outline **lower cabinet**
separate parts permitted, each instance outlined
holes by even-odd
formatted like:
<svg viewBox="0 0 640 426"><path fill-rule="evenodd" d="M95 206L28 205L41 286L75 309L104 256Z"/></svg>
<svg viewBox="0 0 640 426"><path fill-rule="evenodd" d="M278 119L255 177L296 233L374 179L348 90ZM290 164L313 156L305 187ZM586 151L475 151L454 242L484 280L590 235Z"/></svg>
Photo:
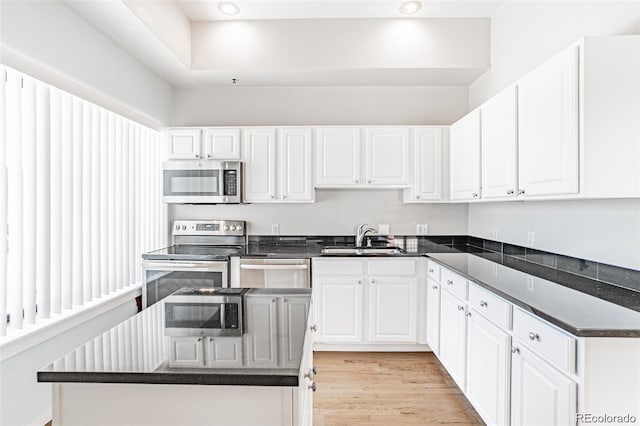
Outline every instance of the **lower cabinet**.
<svg viewBox="0 0 640 426"><path fill-rule="evenodd" d="M490 425L505 425L509 423L509 369L511 353L510 337L508 333L492 323L474 310L470 310L467 315L467 345L466 396L486 423Z"/></svg>
<svg viewBox="0 0 640 426"><path fill-rule="evenodd" d="M316 304L315 313L315 322L318 328L317 342L331 344L426 344L426 329L424 323L426 304L426 259L398 259L370 260L347 258L333 258L331 259L313 259L313 298Z"/></svg>
<svg viewBox="0 0 640 426"><path fill-rule="evenodd" d="M550 426L576 424L576 383L521 345L516 341L513 349L511 379L511 424L515 426L542 425Z"/></svg>
<svg viewBox="0 0 640 426"><path fill-rule="evenodd" d="M281 297L275 294L270 295L250 295L245 298L246 307L247 347L247 365L251 366L276 367L289 367L294 368L299 365L300 359L297 359L293 350L296 344L304 340L309 307L306 297Z"/></svg>
<svg viewBox="0 0 640 426"><path fill-rule="evenodd" d="M169 365L172 367L204 367L204 345L202 337L173 337L168 340L170 347L169 354Z"/></svg>
<svg viewBox="0 0 640 426"><path fill-rule="evenodd" d="M170 349L169 364L172 367L192 367L196 368L207 367L233 367L243 365L242 337L193 337L171 337L169 340Z"/></svg>
<svg viewBox="0 0 640 426"><path fill-rule="evenodd" d="M467 336L466 303L457 298L444 289L441 293L440 326L440 360L461 390L465 391L466 362L467 354Z"/></svg>
<svg viewBox="0 0 640 426"><path fill-rule="evenodd" d="M428 344L436 356L439 356L440 336L440 292L441 294L440 284L431 279L427 279L427 313L426 336Z"/></svg>

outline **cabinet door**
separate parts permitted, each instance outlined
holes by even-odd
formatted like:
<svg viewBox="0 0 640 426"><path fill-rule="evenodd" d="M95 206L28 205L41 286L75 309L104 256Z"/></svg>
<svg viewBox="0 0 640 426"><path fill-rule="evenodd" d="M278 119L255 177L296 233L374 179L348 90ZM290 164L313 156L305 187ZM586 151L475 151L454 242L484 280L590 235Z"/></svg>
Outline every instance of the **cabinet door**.
<svg viewBox="0 0 640 426"><path fill-rule="evenodd" d="M509 388L510 338L508 334L490 322L472 309L468 314L467 362L466 385L466 395L472 404L487 424L500 425L508 424Z"/></svg>
<svg viewBox="0 0 640 426"><path fill-rule="evenodd" d="M319 186L356 186L361 184L361 151L360 128L319 128L317 131L317 175L316 184Z"/></svg>
<svg viewBox="0 0 640 426"><path fill-rule="evenodd" d="M519 158L519 184L526 197L534 196L578 193L578 60L579 54L578 47L572 47L539 67L521 81L518 88Z"/></svg>
<svg viewBox="0 0 640 426"><path fill-rule="evenodd" d="M499 198L514 197L518 195L517 174L517 93L516 88L512 87L499 94L484 104L481 108L481 116L482 198Z"/></svg>
<svg viewBox="0 0 640 426"><path fill-rule="evenodd" d="M203 339L200 337L170 337L170 357L169 362L171 367L204 367L204 360Z"/></svg>
<svg viewBox="0 0 640 426"><path fill-rule="evenodd" d="M511 425L515 426L542 425L550 426L576 424L576 383L566 377L530 351L518 344L512 356L511 391Z"/></svg>
<svg viewBox="0 0 640 426"><path fill-rule="evenodd" d="M413 141L413 198L416 200L440 200L442 197L442 129L436 128L418 128L414 130Z"/></svg>
<svg viewBox="0 0 640 426"><path fill-rule="evenodd" d="M312 157L311 153L312 145L312 131L308 128L301 129L285 129L281 130L279 143L278 147L279 151L279 163L278 167L280 182L280 199L284 201L305 201L312 202L314 199L314 192L312 178Z"/></svg>
<svg viewBox="0 0 640 426"><path fill-rule="evenodd" d="M207 128L204 132L204 154L205 158L209 159L240 160L240 129L224 128Z"/></svg>
<svg viewBox="0 0 640 426"><path fill-rule="evenodd" d="M309 307L307 298L302 298L290 297L281 299L281 306L279 319L280 353L281 367L294 368L299 366L301 361L300 358L299 348L303 346L305 335L307 331L306 327Z"/></svg>
<svg viewBox="0 0 640 426"><path fill-rule="evenodd" d="M245 166L244 181L245 185L244 198L246 202L268 202L276 200L276 152L275 129L246 129L244 135L244 158Z"/></svg>
<svg viewBox="0 0 640 426"><path fill-rule="evenodd" d="M480 110L475 110L459 120L450 127L450 196L451 200L472 200L480 198Z"/></svg>
<svg viewBox="0 0 640 426"><path fill-rule="evenodd" d="M242 339L241 337L236 338L232 337L221 337L217 338L213 337L208 337L206 344L206 365L210 367L221 367L230 366L228 367L240 366L243 364Z"/></svg>
<svg viewBox="0 0 640 426"><path fill-rule="evenodd" d="M173 128L167 130L168 146L168 159L196 159L200 158L201 150L201 128Z"/></svg>
<svg viewBox="0 0 640 426"><path fill-rule="evenodd" d="M366 128L365 133L366 159L366 183L373 185L386 185L403 186L409 184L409 169L408 165L409 155L409 129L405 128Z"/></svg>
<svg viewBox="0 0 640 426"><path fill-rule="evenodd" d="M463 392L465 388L466 360L466 308L464 303L447 291L443 290L441 293L440 344L440 360L459 387Z"/></svg>
<svg viewBox="0 0 640 426"><path fill-rule="evenodd" d="M427 283L427 343L437 357L439 356L440 326L440 285L436 282L428 278Z"/></svg>
<svg viewBox="0 0 640 426"><path fill-rule="evenodd" d="M313 284L313 296L315 303L314 311L318 330L316 341L323 343L338 343L342 342L357 343L362 341L362 318L363 314L362 295L362 278L346 277L342 278L336 277L329 278L323 277L316 277Z"/></svg>
<svg viewBox="0 0 640 426"><path fill-rule="evenodd" d="M270 297L246 297L245 301L246 305L247 335L247 361L248 365L253 366L276 367L278 363L277 320L277 299Z"/></svg>
<svg viewBox="0 0 640 426"><path fill-rule="evenodd" d="M417 280L413 278L379 277L371 277L368 284L369 300L368 318L369 330L369 342L392 342L417 343Z"/></svg>

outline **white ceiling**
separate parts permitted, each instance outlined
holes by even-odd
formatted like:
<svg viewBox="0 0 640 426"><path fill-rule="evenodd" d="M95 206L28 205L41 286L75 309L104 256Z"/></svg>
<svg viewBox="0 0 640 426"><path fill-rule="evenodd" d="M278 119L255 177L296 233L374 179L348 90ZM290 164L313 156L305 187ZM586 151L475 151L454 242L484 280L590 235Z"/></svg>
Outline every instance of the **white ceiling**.
<svg viewBox="0 0 640 426"><path fill-rule="evenodd" d="M295 45L314 38L321 41L325 32L333 32L336 27L345 27L335 19L352 19L373 24L372 18L403 21L398 10L403 0L368 1L306 0L272 1L267 0L235 1L242 11L232 19L252 26L273 27L247 47L269 55L263 62L258 57L251 67L240 68L227 63L194 68L192 56L201 51L200 46L208 47L206 54L219 59L223 55L242 55L252 51L243 49L226 52L238 38L211 47L212 40L194 33L194 26L233 24L217 10L218 0L61 0L88 22L175 87L231 86L231 78L238 78L238 86L462 86L469 84L488 68L488 31L481 36L465 25L453 25L452 29L444 39L436 40L422 37L409 39L407 45L416 47L414 58L423 58L416 67L413 61L392 65L391 56L388 65L382 52L377 54L381 59L376 65L354 66L341 59L353 52L343 47L363 35L343 33L345 43L321 44L302 52L314 58L324 55L328 58L319 68L303 62L303 67L290 65L293 51L288 56L281 38L279 43L269 37L285 28L284 22L299 22L299 32L290 32L289 40ZM417 22L425 18L483 18L490 16L502 1L423 0L423 8L417 13L409 16ZM432 51L443 50L458 58L486 56L485 60L471 60L465 63L437 60L430 62L424 55L425 46ZM315 19L315 32L306 24L300 23L300 19ZM451 45L449 41L458 39L464 42ZM280 54L280 62L274 60L274 54ZM371 40L364 44L370 49ZM322 29L318 30L318 21Z"/></svg>
<svg viewBox="0 0 640 426"><path fill-rule="evenodd" d="M380 1L362 0L341 1L337 0L291 0L287 1L257 0L247 1L241 0L233 1L240 7L240 12L233 16L224 15L217 8L219 0L174 0L190 21L235 20L288 19L304 19L371 18L395 18L405 16L410 16L414 18L453 17L471 18L476 17L489 17L503 0L488 1L484 0L423 0L421 10L411 15L404 15L399 12L399 8L403 1L393 0L384 0ZM150 3L157 0L143 0Z"/></svg>

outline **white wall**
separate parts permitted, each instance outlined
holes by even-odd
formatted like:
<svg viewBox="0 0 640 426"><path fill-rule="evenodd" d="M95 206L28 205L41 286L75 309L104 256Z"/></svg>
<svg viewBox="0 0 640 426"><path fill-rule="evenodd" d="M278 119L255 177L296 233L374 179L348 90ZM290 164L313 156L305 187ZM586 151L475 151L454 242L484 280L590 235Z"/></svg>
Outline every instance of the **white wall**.
<svg viewBox="0 0 640 426"><path fill-rule="evenodd" d="M402 190L317 190L315 204L287 204L283 205L269 204L199 206L189 205L176 205L171 208L174 217L184 219L210 219L214 218L247 220L247 234L260 235L271 235L271 224L279 224L280 235L353 235L359 224L366 222L375 227L379 224L390 224L390 234L416 234L416 224L429 224L429 234L465 235L467 231L467 204L402 204Z"/></svg>
<svg viewBox="0 0 640 426"><path fill-rule="evenodd" d="M41 426L51 419L52 398L51 393L51 383L37 383L37 371L79 346L85 343L101 333L113 327L136 313L137 309L134 301L130 301L96 318L27 350L0 363L0 424L4 426L23 426L28 425Z"/></svg>
<svg viewBox="0 0 640 426"><path fill-rule="evenodd" d="M172 88L162 79L141 64L133 57L88 24L61 2L57 0L41 1L0 1L0 31L1 59L3 63L144 124L155 127L170 122Z"/></svg>
<svg viewBox="0 0 640 426"><path fill-rule="evenodd" d="M636 269L640 269L640 200L591 200L586 201L561 201L474 204L469 206L469 235L492 238L493 228L498 228L500 240L525 246L527 231L535 231L535 248ZM619 2L609 1L526 2L503 2L492 18L491 28L492 50L492 68L469 87L469 107L473 108L516 80L549 57L583 36L602 36L640 33L640 1Z"/></svg>
<svg viewBox="0 0 640 426"><path fill-rule="evenodd" d="M463 87L260 87L174 88L172 126L202 125L324 125L395 124L399 125L440 124L450 124L464 114L467 108L467 89Z"/></svg>

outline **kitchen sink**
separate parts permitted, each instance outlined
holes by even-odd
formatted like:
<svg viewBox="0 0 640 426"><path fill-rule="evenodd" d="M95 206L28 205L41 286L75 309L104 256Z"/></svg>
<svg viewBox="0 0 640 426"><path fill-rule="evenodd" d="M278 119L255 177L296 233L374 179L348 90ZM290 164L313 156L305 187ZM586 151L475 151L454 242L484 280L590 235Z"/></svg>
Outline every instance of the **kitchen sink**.
<svg viewBox="0 0 640 426"><path fill-rule="evenodd" d="M376 247L366 247L344 246L326 246L320 251L324 254L333 254L356 255L365 255L369 256L374 255L383 255L390 256L404 252L401 248L392 246Z"/></svg>

